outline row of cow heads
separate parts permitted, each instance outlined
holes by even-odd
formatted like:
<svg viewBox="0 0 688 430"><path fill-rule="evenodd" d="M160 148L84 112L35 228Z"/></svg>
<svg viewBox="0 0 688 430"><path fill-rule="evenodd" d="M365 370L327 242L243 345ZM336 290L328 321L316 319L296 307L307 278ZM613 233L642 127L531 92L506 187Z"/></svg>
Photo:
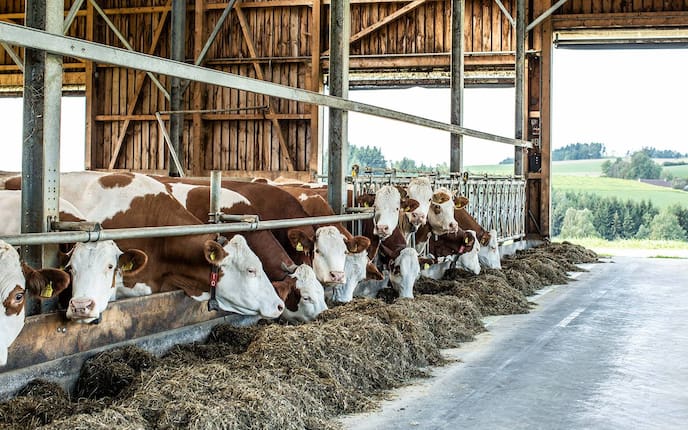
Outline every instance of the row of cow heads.
<svg viewBox="0 0 688 430"><path fill-rule="evenodd" d="M410 214L417 210L420 205L418 201L405 195L404 198L397 187L387 185L382 187L374 194L363 194L357 197L356 201L359 206L366 207L371 207L374 209L373 228L373 234L383 240L391 236L398 225L400 213Z"/></svg>

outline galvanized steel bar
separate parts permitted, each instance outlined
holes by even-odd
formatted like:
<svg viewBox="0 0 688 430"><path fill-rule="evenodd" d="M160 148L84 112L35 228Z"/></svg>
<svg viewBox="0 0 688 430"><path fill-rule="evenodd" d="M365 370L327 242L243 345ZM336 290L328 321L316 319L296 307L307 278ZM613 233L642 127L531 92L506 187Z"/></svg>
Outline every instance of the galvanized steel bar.
<svg viewBox="0 0 688 430"><path fill-rule="evenodd" d="M106 229L99 231L81 231L36 233L2 236L0 239L12 245L27 245L81 242L91 242L105 240L136 239L155 237L166 237L216 233L239 232L285 228L307 225L326 224L369 219L373 217L373 213L337 215L251 222L242 222L230 224L205 224L178 226L148 227L113 229Z"/></svg>
<svg viewBox="0 0 688 430"><path fill-rule="evenodd" d="M460 126L463 125L464 79L464 22L465 0L452 0L451 25L452 42L451 57L451 80L450 103L450 123ZM450 134L450 171L455 172L459 172L463 170L463 136L460 134Z"/></svg>
<svg viewBox="0 0 688 430"><path fill-rule="evenodd" d="M532 147L531 143L523 140L504 137L396 111L314 92L250 78L197 66L180 63L165 59L64 36L51 35L41 31L0 21L0 40L16 45L27 47L35 47L67 56L158 73L225 87L229 87L306 103L316 104L400 121L426 127L516 146Z"/></svg>
<svg viewBox="0 0 688 430"><path fill-rule="evenodd" d="M221 171L213 170L210 176L210 191L209 214L208 213L210 223L219 223L220 205L221 183L222 174Z"/></svg>
<svg viewBox="0 0 688 430"><path fill-rule="evenodd" d="M516 0L517 4L516 25L516 47L515 70L515 130L514 137L517 139L522 139L524 134L525 86L525 58L526 36L525 26L526 12L526 0ZM514 152L514 175L523 175L523 148L516 146Z"/></svg>

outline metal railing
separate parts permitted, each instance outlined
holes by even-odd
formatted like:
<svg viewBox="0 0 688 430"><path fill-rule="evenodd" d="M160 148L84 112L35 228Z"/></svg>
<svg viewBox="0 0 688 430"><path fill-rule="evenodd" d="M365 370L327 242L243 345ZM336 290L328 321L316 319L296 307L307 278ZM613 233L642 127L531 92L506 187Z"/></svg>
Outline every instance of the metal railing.
<svg viewBox="0 0 688 430"><path fill-rule="evenodd" d="M454 193L467 197L469 201L467 210L484 229L488 230L497 230L499 242L521 238L525 236L525 221L526 181L523 177L491 175L472 175L468 172L460 173L443 174L438 172L408 172L391 169L365 169L362 173L347 177L347 183L353 187L354 203L356 197L362 194L376 192L385 185L394 185L407 186L414 177L427 176L434 190L443 187Z"/></svg>

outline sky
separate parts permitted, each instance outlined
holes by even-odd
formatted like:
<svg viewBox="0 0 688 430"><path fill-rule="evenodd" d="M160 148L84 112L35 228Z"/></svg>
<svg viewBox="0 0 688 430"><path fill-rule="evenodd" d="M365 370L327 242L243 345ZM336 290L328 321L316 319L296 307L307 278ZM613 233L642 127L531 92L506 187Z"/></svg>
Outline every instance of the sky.
<svg viewBox="0 0 688 430"><path fill-rule="evenodd" d="M552 149L578 142L599 142L605 145L610 155L623 155L646 146L688 153L688 78L688 49L578 50L558 48L553 52L553 106ZM405 157L413 158L420 164L433 165L449 161L449 133L351 112L349 119L349 143L359 146L378 146L387 160L397 161ZM464 127L514 138L514 88L465 88ZM449 123L449 89L410 88L401 90L349 91L351 99ZM64 97L62 109L61 170L66 171L83 169L84 145L84 118L85 106L83 98ZM0 99L0 128L3 132L3 155L0 159L0 170L18 171L21 167L22 105L20 99ZM513 146L465 137L464 142L464 165L495 164L513 155Z"/></svg>

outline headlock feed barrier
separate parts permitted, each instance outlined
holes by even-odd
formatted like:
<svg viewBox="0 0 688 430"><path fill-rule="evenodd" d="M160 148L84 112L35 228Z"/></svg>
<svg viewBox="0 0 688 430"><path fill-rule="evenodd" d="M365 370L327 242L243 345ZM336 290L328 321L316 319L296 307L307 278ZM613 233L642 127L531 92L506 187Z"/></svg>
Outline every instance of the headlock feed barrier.
<svg viewBox="0 0 688 430"><path fill-rule="evenodd" d="M469 201L466 209L482 227L489 231L493 229L497 231L499 243L525 237L525 220L526 182L524 178L511 176L477 175L466 172L462 174L457 173L443 174L435 172L419 172L413 173L399 171L395 169L375 169L367 168L361 172L347 177L347 183L352 185L354 200L360 195L368 193L374 193L384 185L392 185L407 186L414 177L425 176L430 180L433 190L444 187L456 194L467 197Z"/></svg>

